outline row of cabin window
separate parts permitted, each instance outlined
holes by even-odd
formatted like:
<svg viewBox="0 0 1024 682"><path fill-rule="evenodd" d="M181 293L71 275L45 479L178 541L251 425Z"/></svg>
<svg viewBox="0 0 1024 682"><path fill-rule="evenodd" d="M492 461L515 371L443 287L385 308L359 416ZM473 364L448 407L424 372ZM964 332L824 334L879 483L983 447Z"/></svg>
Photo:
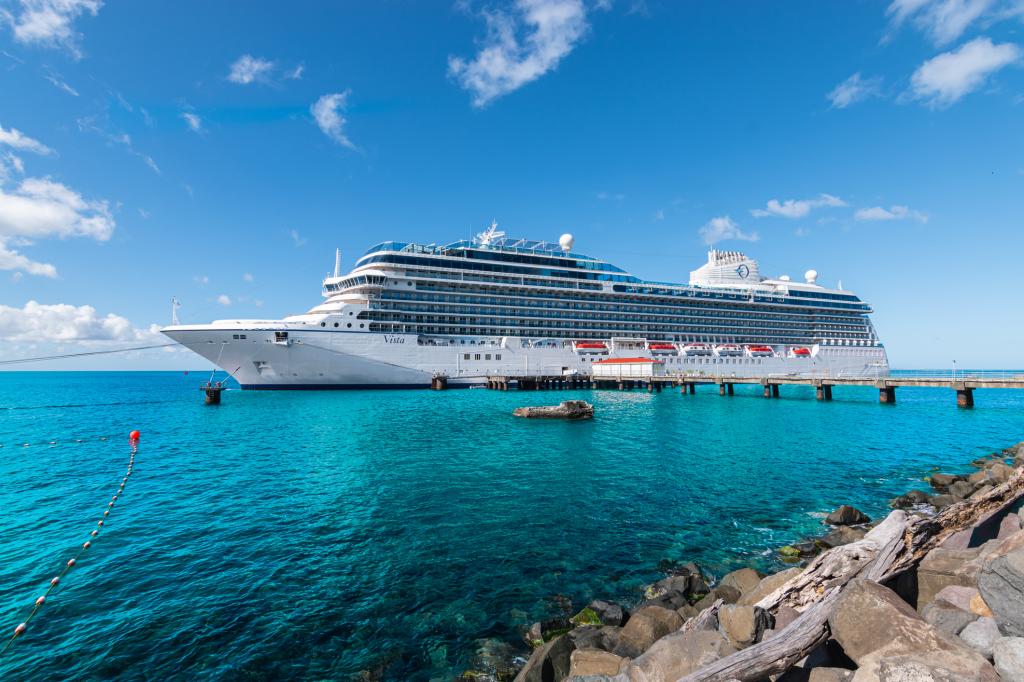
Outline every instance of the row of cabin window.
<svg viewBox="0 0 1024 682"><path fill-rule="evenodd" d="M470 360L472 354L466 353L462 355L464 360ZM481 360L481 353L477 353L473 355L473 359L477 360ZM492 360L492 354L488 354L484 354L484 360ZM501 360L502 358L501 354L494 354L494 360Z"/></svg>

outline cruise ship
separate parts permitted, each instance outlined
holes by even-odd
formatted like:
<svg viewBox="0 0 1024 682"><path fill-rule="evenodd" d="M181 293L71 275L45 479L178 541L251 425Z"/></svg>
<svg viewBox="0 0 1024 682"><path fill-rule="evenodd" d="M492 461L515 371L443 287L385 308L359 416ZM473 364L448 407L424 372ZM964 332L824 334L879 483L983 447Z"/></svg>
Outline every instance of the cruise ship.
<svg viewBox="0 0 1024 682"><path fill-rule="evenodd" d="M740 252L711 250L705 263L690 273L686 285L644 280L602 259L575 253L573 236L566 234L556 243L509 238L493 224L475 238L445 245L385 242L370 248L347 274L342 274L337 252L334 271L322 283L323 302L306 312L277 320L227 319L205 324L172 324L161 332L225 370L246 389L310 389L428 387L434 377L446 377L448 387L485 383L488 376L518 377L592 374L593 363L610 358L652 358L662 363L665 374L702 374L731 376L814 375L842 377L871 376L888 373L887 355L869 318L871 307L850 291L821 287L814 270L807 271L803 282L761 276L757 262Z"/></svg>

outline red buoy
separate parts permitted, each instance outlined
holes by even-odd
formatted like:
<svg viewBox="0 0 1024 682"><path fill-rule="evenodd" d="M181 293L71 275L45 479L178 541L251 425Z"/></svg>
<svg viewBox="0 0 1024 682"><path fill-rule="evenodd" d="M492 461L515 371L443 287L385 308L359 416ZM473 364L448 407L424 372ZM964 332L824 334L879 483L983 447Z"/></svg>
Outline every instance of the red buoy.
<svg viewBox="0 0 1024 682"><path fill-rule="evenodd" d="M45 596L39 596L35 602L36 605L38 606L42 605L45 601Z"/></svg>
<svg viewBox="0 0 1024 682"><path fill-rule="evenodd" d="M86 541L83 545L83 549L87 549L91 546L91 542L90 541Z"/></svg>
<svg viewBox="0 0 1024 682"><path fill-rule="evenodd" d="M51 579L50 584L52 586L56 586L59 582L60 579L59 576L55 576L55 577Z"/></svg>
<svg viewBox="0 0 1024 682"><path fill-rule="evenodd" d="M132 430L129 435L129 440L134 442L140 440L141 434L139 430Z"/></svg>
<svg viewBox="0 0 1024 682"><path fill-rule="evenodd" d="M67 562L67 566L69 567L73 567L75 564L76 563L74 557Z"/></svg>
<svg viewBox="0 0 1024 682"><path fill-rule="evenodd" d="M15 637L22 635L26 628L26 624L25 623L21 623L16 627L15 632Z"/></svg>

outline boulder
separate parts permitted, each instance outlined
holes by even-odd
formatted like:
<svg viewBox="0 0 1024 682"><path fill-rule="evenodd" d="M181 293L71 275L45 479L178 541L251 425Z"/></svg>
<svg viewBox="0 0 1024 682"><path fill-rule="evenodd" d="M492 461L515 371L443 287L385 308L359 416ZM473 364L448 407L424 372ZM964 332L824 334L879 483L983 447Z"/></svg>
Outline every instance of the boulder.
<svg viewBox="0 0 1024 682"><path fill-rule="evenodd" d="M1021 530L1021 519L1019 515L1011 512L1005 515L1000 524L997 539L1002 540L1007 538Z"/></svg>
<svg viewBox="0 0 1024 682"><path fill-rule="evenodd" d="M534 651L524 667L515 678L514 682L553 682L563 680L569 673L571 664L570 659L573 649L573 644L567 636L559 636Z"/></svg>
<svg viewBox="0 0 1024 682"><path fill-rule="evenodd" d="M731 645L738 649L747 647L759 641L764 631L772 626L772 620L768 612L759 607L748 605L734 605L723 605L718 611L719 627L719 632L728 639Z"/></svg>
<svg viewBox="0 0 1024 682"><path fill-rule="evenodd" d="M513 412L513 416L529 418L556 418L574 420L593 418L594 412L593 406L585 401L579 400L562 401L558 406L518 407Z"/></svg>
<svg viewBox="0 0 1024 682"><path fill-rule="evenodd" d="M736 651L720 633L710 630L700 630L673 634L658 640L644 654L633 661L628 668L629 679L634 682L674 681Z"/></svg>
<svg viewBox="0 0 1024 682"><path fill-rule="evenodd" d="M975 489L974 485L966 481L958 481L949 486L948 490L948 494L958 501L969 498Z"/></svg>
<svg viewBox="0 0 1024 682"><path fill-rule="evenodd" d="M827 516L824 520L826 524L840 526L856 525L868 523L872 520L868 516L859 510L849 505L842 505Z"/></svg>
<svg viewBox="0 0 1024 682"><path fill-rule="evenodd" d="M934 601L945 601L965 611L972 612L972 600L976 597L980 597L980 591L975 587L969 587L958 585L949 585L935 594Z"/></svg>
<svg viewBox="0 0 1024 682"><path fill-rule="evenodd" d="M925 621L937 629L950 635L958 635L968 625L977 620L979 616L961 608L941 598L937 598L925 606L921 614Z"/></svg>
<svg viewBox="0 0 1024 682"><path fill-rule="evenodd" d="M935 489L941 492L945 492L948 488L951 485L957 481L965 479L963 476L947 474L937 473L928 478L930 485Z"/></svg>
<svg viewBox="0 0 1024 682"><path fill-rule="evenodd" d="M914 489L890 501L890 507L898 509L904 509L919 504L927 503L931 496L926 492Z"/></svg>
<svg viewBox="0 0 1024 682"><path fill-rule="evenodd" d="M1016 637L1003 637L996 642L993 647L993 654L996 670L1004 682L1024 682L1024 638Z"/></svg>
<svg viewBox="0 0 1024 682"><path fill-rule="evenodd" d="M996 641L1002 636L994 618L980 618L965 627L959 634L960 638L980 654L991 660L993 655L993 647Z"/></svg>
<svg viewBox="0 0 1024 682"><path fill-rule="evenodd" d="M696 607L692 605L686 605L676 609L677 614L682 618L684 622L698 615L700 611Z"/></svg>
<svg viewBox="0 0 1024 682"><path fill-rule="evenodd" d="M987 469L993 481L997 484L1006 483L1014 473L1014 469L1002 462L996 462L987 468Z"/></svg>
<svg viewBox="0 0 1024 682"><path fill-rule="evenodd" d="M650 602L663 601L680 602L672 608L678 608L685 603L689 603L692 597L709 593L709 587L699 569L696 571L673 574L647 587L645 591L645 599Z"/></svg>
<svg viewBox="0 0 1024 682"><path fill-rule="evenodd" d="M732 587L738 590L741 595L754 589L761 582L762 576L756 571L750 568L741 568L741 569L731 572L722 577L718 584L719 587L726 586Z"/></svg>
<svg viewBox="0 0 1024 682"><path fill-rule="evenodd" d="M781 587L790 580L796 577L802 573L804 569L798 568L791 568L765 577L760 582L756 588L749 592L744 594L737 603L744 605L752 605L756 603Z"/></svg>
<svg viewBox="0 0 1024 682"><path fill-rule="evenodd" d="M975 490L975 492L971 496L971 498L979 498L987 494L993 490L995 487L989 484L984 484Z"/></svg>
<svg viewBox="0 0 1024 682"><path fill-rule="evenodd" d="M610 652L614 650L618 644L620 636L621 628L614 626L597 627L593 626L584 626L569 631L566 636L573 642L575 649L597 649Z"/></svg>
<svg viewBox="0 0 1024 682"><path fill-rule="evenodd" d="M992 482L992 475L985 468L970 475L967 480L970 483L976 486L984 485Z"/></svg>
<svg viewBox="0 0 1024 682"><path fill-rule="evenodd" d="M628 616L623 608L618 604L601 600L595 600L590 603L588 608L595 612L602 624L612 626L619 626L623 625Z"/></svg>
<svg viewBox="0 0 1024 682"><path fill-rule="evenodd" d="M821 667L810 669L806 682L849 682L853 679L854 671L841 668Z"/></svg>
<svg viewBox="0 0 1024 682"><path fill-rule="evenodd" d="M957 638L946 634L928 624L906 603L890 590L870 580L856 579L846 585L836 602L828 620L833 638L859 667L854 680L895 680L899 679L972 680L997 681L996 673L987 660Z"/></svg>
<svg viewBox="0 0 1024 682"><path fill-rule="evenodd" d="M694 604L694 608L698 613L703 610L713 605L716 600L721 599L727 604L735 604L741 597L741 591L732 585L719 585L711 590L707 595Z"/></svg>
<svg viewBox="0 0 1024 682"><path fill-rule="evenodd" d="M623 657L635 658L641 654L657 640L666 635L679 629L683 623L681 618L675 611L658 606L652 605L642 607L632 614L620 633L619 643L612 652Z"/></svg>
<svg viewBox="0 0 1024 682"><path fill-rule="evenodd" d="M782 631L797 618L801 614L796 609L788 605L784 604L777 608L774 618L773 630L776 632Z"/></svg>
<svg viewBox="0 0 1024 682"><path fill-rule="evenodd" d="M572 652L570 659L570 666L569 677L592 675L617 675L627 661L623 658L609 652L590 649L592 650L577 650Z"/></svg>
<svg viewBox="0 0 1024 682"><path fill-rule="evenodd" d="M982 597L993 613L1000 629L1004 635L1019 637L1024 636L1024 547L1005 553L997 549L985 563L978 578L978 584ZM1008 543L1016 539L1016 535L1003 543Z"/></svg>
<svg viewBox="0 0 1024 682"><path fill-rule="evenodd" d="M976 588L978 567L973 561L980 555L980 548L960 549L952 549L940 546L930 551L919 564L917 572L917 606L919 610L932 601L939 591L950 585L957 585Z"/></svg>
<svg viewBox="0 0 1024 682"><path fill-rule="evenodd" d="M596 626L602 624L601 620L596 611L595 611L588 606L569 619L571 624L577 627L584 626Z"/></svg>
<svg viewBox="0 0 1024 682"><path fill-rule="evenodd" d="M839 526L817 541L828 548L832 548L858 541L866 535L866 531L862 529L845 526Z"/></svg>
<svg viewBox="0 0 1024 682"><path fill-rule="evenodd" d="M946 494L940 494L930 498L929 503L937 510L943 509L953 504L957 501L952 495Z"/></svg>

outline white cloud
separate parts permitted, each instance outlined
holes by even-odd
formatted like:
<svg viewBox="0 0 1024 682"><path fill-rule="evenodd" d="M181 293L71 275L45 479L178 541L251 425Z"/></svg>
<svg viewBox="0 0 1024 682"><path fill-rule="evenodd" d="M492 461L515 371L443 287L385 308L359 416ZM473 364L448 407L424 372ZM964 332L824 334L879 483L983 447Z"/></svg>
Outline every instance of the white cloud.
<svg viewBox="0 0 1024 682"><path fill-rule="evenodd" d="M882 79L880 77L862 78L861 73L857 72L836 86L827 96L833 108L842 109L871 97L880 96L881 92L880 88Z"/></svg>
<svg viewBox="0 0 1024 682"><path fill-rule="evenodd" d="M780 202L776 199L769 200L764 209L753 209L749 212L755 217L778 216L789 218L802 218L809 214L812 209L823 207L843 207L848 204L838 197L823 193L817 199L794 200L790 199Z"/></svg>
<svg viewBox="0 0 1024 682"><path fill-rule="evenodd" d="M0 124L0 145L7 146L18 150L31 152L43 155L53 154L53 150L42 143L25 135L19 130L12 128L6 130Z"/></svg>
<svg viewBox="0 0 1024 682"><path fill-rule="evenodd" d="M219 304L225 306L230 306L232 302L229 296L225 294L221 294L216 299Z"/></svg>
<svg viewBox="0 0 1024 682"><path fill-rule="evenodd" d="M482 13L487 25L487 37L482 41L480 50L472 60L467 61L460 57L450 56L448 62L448 73L465 89L471 92L474 106L482 107L494 99L509 93L555 69L562 58L568 55L587 32L586 10L582 0L516 0L513 13L487 9Z"/></svg>
<svg viewBox="0 0 1024 682"><path fill-rule="evenodd" d="M290 72L285 75L285 78L292 80L299 80L302 78L305 69L304 64L299 64Z"/></svg>
<svg viewBox="0 0 1024 682"><path fill-rule="evenodd" d="M44 75L44 78L59 89L70 95L77 97L79 96L78 91L51 72Z"/></svg>
<svg viewBox="0 0 1024 682"><path fill-rule="evenodd" d="M758 241L759 236L756 232L752 233L746 233L741 230L738 224L728 216L723 216L714 218L700 228L699 232L704 240L706 244L712 245L720 241L732 239L733 240Z"/></svg>
<svg viewBox="0 0 1024 682"><path fill-rule="evenodd" d="M295 246L298 247L304 246L308 240L300 235L295 229L289 230L289 234L292 239Z"/></svg>
<svg viewBox="0 0 1024 682"><path fill-rule="evenodd" d="M997 4L995 0L893 0L885 12L890 18L892 29L897 29L910 19L919 30L927 33L936 45L945 45L959 38L969 26Z"/></svg>
<svg viewBox="0 0 1024 682"><path fill-rule="evenodd" d="M106 201L86 201L81 195L64 185L45 178L26 178L14 189L0 188L0 270L21 270L31 274L49 277L57 277L56 267L50 264L35 262L13 249L11 245L26 246L39 239L52 238L88 237L100 241L107 241L114 232L115 224Z"/></svg>
<svg viewBox="0 0 1024 682"><path fill-rule="evenodd" d="M202 119L194 113L190 112L184 112L180 115L185 121L192 132L202 132L203 129L202 124Z"/></svg>
<svg viewBox="0 0 1024 682"><path fill-rule="evenodd" d="M15 40L24 44L36 44L49 47L65 47L76 58L81 58L81 52L78 46L81 37L73 28L73 22L80 16L87 13L96 16L103 3L99 0L20 0L20 10L16 16L6 12L0 12L0 20L4 19L11 25Z"/></svg>
<svg viewBox="0 0 1024 682"><path fill-rule="evenodd" d="M110 313L104 316L99 315L94 307L87 305L77 306L66 304L48 305L29 300L22 308L0 305L0 339L8 341L49 342L94 341L147 341L160 338L155 325L147 329L138 329L126 318Z"/></svg>
<svg viewBox="0 0 1024 682"><path fill-rule="evenodd" d="M123 147L131 154L143 160L145 164L158 174L161 174L161 170L152 157L137 150L134 145L131 137L126 133L112 133L105 129L98 121L96 116L80 118L76 120L80 131L94 133L106 139L109 143Z"/></svg>
<svg viewBox="0 0 1024 682"><path fill-rule="evenodd" d="M914 220L923 223L928 221L928 215L918 210L913 210L906 206L895 205L887 209L880 206L859 209L854 213L854 218L859 221L883 221L906 220Z"/></svg>
<svg viewBox="0 0 1024 682"><path fill-rule="evenodd" d="M244 273L242 277L243 281L247 282L251 282L250 283L254 281L254 276L250 273Z"/></svg>
<svg viewBox="0 0 1024 682"><path fill-rule="evenodd" d="M231 65L228 80L240 84L250 84L254 82L267 82L274 67L274 62L260 58L254 57L248 54L244 54Z"/></svg>
<svg viewBox="0 0 1024 682"><path fill-rule="evenodd" d="M1021 48L1011 43L993 44L988 37L980 37L964 44L956 50L943 53L923 63L911 77L912 96L923 101L930 107L941 108L949 106L981 86L991 74L1021 59Z"/></svg>
<svg viewBox="0 0 1024 682"><path fill-rule="evenodd" d="M322 95L312 106L310 110L317 124L322 132L337 143L351 149L355 149L354 145L347 136L344 129L347 120L341 115L347 108L347 100L351 90L346 90L342 92Z"/></svg>

